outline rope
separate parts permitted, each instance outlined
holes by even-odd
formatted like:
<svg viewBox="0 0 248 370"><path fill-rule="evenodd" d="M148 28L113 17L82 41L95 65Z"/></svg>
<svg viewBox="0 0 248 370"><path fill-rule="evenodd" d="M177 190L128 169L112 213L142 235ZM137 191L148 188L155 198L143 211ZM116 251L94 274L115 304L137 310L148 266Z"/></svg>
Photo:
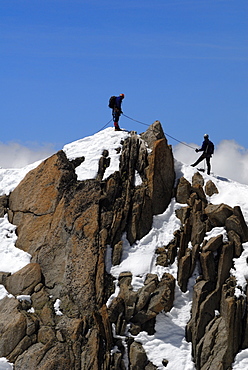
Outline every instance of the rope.
<svg viewBox="0 0 248 370"><path fill-rule="evenodd" d="M96 132L97 133L104 129L112 120L111 118L105 125Z"/></svg>
<svg viewBox="0 0 248 370"><path fill-rule="evenodd" d="M147 126L151 126L150 125L142 122L134 119L128 116L123 113L122 114L122 115L131 120L142 124Z"/></svg>
<svg viewBox="0 0 248 370"><path fill-rule="evenodd" d="M179 140L168 134L164 132L166 136L167 136L176 141L194 150L195 150L195 148ZM137 122L146 126L150 126L150 125L140 121L134 119L124 114L122 114L122 115L131 120Z"/></svg>

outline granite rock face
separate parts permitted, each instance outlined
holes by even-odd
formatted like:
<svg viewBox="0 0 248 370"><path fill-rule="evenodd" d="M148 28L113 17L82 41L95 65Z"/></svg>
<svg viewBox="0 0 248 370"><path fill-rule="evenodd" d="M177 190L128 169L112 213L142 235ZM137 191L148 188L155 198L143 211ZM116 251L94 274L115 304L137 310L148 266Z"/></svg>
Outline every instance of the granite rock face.
<svg viewBox="0 0 248 370"><path fill-rule="evenodd" d="M122 251L121 236L125 232L131 244L148 233L151 227L153 215L165 211L172 197L175 176L173 155L158 121L147 130L146 136L150 146L139 136L133 133L122 144L120 159L120 168L106 180L102 180L111 159L107 150L103 151L96 179L82 181L78 181L74 168L82 163L84 156L69 162L64 152L60 151L44 161L35 169L30 171L9 197L3 197L3 214L7 211L10 222L17 226L17 247L27 252L32 256L31 263L13 275L6 273L0 273L1 282L13 296L27 295L27 299L6 298L0 308L1 319L9 325L1 325L0 356L4 356L15 363L15 369L115 369L124 368L121 345L120 353L111 355L111 350L116 343L111 326L115 319L119 320L119 324L124 331L125 325L132 317L131 312L137 316L142 311L144 326L151 327L157 314L164 309L168 310L172 307L174 294L174 277L166 276L160 281L150 282L143 292L137 306L138 294L130 290L128 284L121 283L123 294L107 309L106 303L114 288L111 276L107 274L105 266L105 255L108 244L112 249L113 262L117 264L120 260ZM129 346L134 369L139 353L143 352L139 345ZM136 187L135 182L137 172L143 182ZM121 309L125 308L127 314L121 319ZM12 320L6 321L11 310ZM145 359L146 366L153 366ZM152 298L156 291L156 299Z"/></svg>
<svg viewBox="0 0 248 370"><path fill-rule="evenodd" d="M164 261L171 260L170 246L177 250L178 268L177 281L183 293L187 291L188 282L194 271L197 263L200 268L200 274L197 279L194 288L191 317L186 328L186 339L192 343L192 354L197 370L212 370L216 369L227 370L231 368L235 356L240 349L247 348L245 319L247 315L245 292L237 295L237 290L241 288L236 286L236 282L230 271L233 266L233 258L242 255L242 242L247 241L247 233L248 229L243 217L240 207L231 207L225 204L214 205L208 203L203 189L204 183L201 174L197 172L192 179L192 184L184 178L180 179L176 192L176 198L179 203L183 203L183 207L176 212L177 217L182 221L181 229L174 233L176 238L169 245L157 251L158 255L157 263L165 266ZM222 227L226 229L227 239L223 240L223 233L209 239L205 238L207 232L216 227ZM205 185L206 195L217 193L218 189L209 182ZM175 258L175 253L172 262Z"/></svg>
<svg viewBox="0 0 248 370"><path fill-rule="evenodd" d="M172 151L163 132L160 122L156 121L140 136L133 132L121 145L119 170L104 180L104 174L111 161L108 150L104 150L99 160L98 174L94 180L78 181L74 169L84 161L84 156L69 162L63 150L55 154L29 173L9 196L0 198L2 215L7 212L9 221L17 226L17 247L29 253L32 257L30 263L14 274L0 272L0 282L12 295L0 300L0 357L7 357L14 365L16 370L36 369L115 370L126 370L127 358L131 370L155 370L156 366L149 361L142 345L134 339L142 330L150 335L154 334L157 314L169 312L173 307L176 285L183 293L188 290L189 279L195 278L191 316L185 329L186 339L192 343L192 355L197 370L229 370L239 349L248 347L248 321L246 291L237 296L238 287L230 271L233 266L233 258L238 258L243 250L242 243L248 242L248 229L240 207L231 207L225 204L213 205L207 199L219 191L211 180L204 186L204 179L199 172L195 173L191 182L182 177L174 188L175 175ZM120 293L111 300L115 287L113 277L106 272L105 255L110 249L113 266L121 262L123 244L122 237L124 232L131 245L149 232L152 225L153 216L164 212L170 203L173 195L182 208L177 207L176 214L182 225L175 233L168 245L156 248L156 264L166 267L177 261L177 277L165 272L160 278L155 274L147 274L142 287L135 291L132 286L132 273L128 271L121 273L116 282ZM226 232L210 238L205 235L217 226ZM142 181L138 186L135 182L137 173ZM163 366L168 366L168 359L163 359Z"/></svg>

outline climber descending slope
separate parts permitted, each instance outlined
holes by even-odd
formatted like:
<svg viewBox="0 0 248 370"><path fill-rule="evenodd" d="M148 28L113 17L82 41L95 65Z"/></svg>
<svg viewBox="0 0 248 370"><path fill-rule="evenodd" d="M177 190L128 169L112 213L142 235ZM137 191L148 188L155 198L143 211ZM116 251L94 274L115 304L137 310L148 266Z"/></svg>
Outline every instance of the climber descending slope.
<svg viewBox="0 0 248 370"><path fill-rule="evenodd" d="M200 149L195 149L196 152L203 151L202 155L200 156L196 162L191 165L191 166L195 167L198 164L203 160L206 159L207 167L207 174L210 175L210 171L211 167L210 162L210 157L211 159L213 152L214 154L214 145L209 139L209 135L207 134L204 135L204 140Z"/></svg>

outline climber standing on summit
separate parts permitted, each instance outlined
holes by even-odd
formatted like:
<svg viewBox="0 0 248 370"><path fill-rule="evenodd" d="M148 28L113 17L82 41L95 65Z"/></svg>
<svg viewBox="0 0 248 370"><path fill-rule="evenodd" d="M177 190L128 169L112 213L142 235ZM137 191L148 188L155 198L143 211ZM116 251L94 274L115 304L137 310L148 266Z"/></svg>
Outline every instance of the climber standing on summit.
<svg viewBox="0 0 248 370"><path fill-rule="evenodd" d="M124 98L125 97L123 93L122 93L117 97L111 97L112 101L113 102L109 103L109 107L113 108L112 109L112 113L114 125L116 131L121 131L120 127L119 126L119 120L120 116L123 112L122 111L121 104L122 106L122 101Z"/></svg>
<svg viewBox="0 0 248 370"><path fill-rule="evenodd" d="M196 162L191 165L191 166L195 167L198 164L203 160L206 159L207 167L207 174L210 175L210 171L211 167L210 162L210 157L211 159L213 152L214 154L214 145L209 139L209 135L207 134L204 135L204 140L200 149L195 149L196 152L203 151L202 155L200 156Z"/></svg>

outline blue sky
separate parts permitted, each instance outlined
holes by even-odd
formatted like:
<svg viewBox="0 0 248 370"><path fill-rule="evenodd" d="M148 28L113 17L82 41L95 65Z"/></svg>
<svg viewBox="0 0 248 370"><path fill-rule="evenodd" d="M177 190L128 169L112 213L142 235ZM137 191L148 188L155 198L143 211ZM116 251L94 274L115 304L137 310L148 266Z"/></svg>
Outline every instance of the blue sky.
<svg viewBox="0 0 248 370"><path fill-rule="evenodd" d="M0 142L4 145L13 142L35 149L47 146L58 151L65 144L97 132L111 119L111 110L107 107L109 96L125 92L123 104L124 114L147 124L160 120L166 133L187 143L201 143L203 134L208 133L216 145L223 140L234 140L244 148L248 149L248 0L124 0L119 2L111 0L0 0L0 75L1 79L0 94L0 113L1 127ZM129 130L135 130L139 133L146 130L146 126L121 116L120 125ZM168 137L171 145L178 144Z"/></svg>

